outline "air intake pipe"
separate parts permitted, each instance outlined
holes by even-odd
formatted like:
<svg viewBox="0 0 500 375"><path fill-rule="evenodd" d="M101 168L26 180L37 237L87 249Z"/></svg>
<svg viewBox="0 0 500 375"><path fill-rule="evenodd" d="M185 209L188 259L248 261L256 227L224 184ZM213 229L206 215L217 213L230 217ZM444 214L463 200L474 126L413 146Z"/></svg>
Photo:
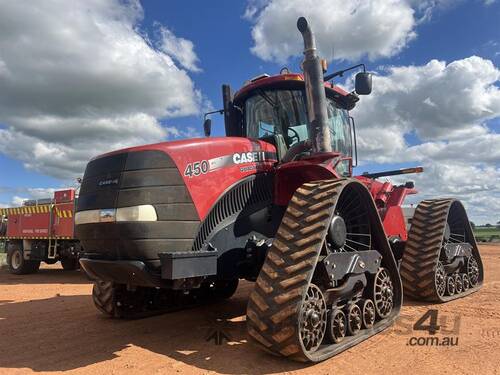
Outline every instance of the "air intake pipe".
<svg viewBox="0 0 500 375"><path fill-rule="evenodd" d="M320 59L316 51L316 44L314 35L307 21L304 17L300 17L297 22L297 29L301 32L304 43L304 55L303 68L306 91L307 107L308 105L309 134L312 144L313 153L330 152L332 151L330 135L328 124L327 105L324 82L323 69Z"/></svg>

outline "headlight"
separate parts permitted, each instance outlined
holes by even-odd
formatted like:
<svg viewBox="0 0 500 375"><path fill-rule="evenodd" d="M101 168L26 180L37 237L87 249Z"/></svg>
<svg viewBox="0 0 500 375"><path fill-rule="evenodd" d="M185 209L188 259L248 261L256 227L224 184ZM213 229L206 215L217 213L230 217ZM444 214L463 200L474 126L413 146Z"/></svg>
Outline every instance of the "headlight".
<svg viewBox="0 0 500 375"><path fill-rule="evenodd" d="M115 209L103 209L83 211L77 212L75 216L75 225L105 222L124 222L147 221L157 221L157 216L155 208L151 205L141 205L137 206L127 207Z"/></svg>
<svg viewBox="0 0 500 375"><path fill-rule="evenodd" d="M89 211L81 211L76 213L75 216L75 225L85 224L92 223L98 223L99 221L100 214L100 210L91 210Z"/></svg>
<svg viewBox="0 0 500 375"><path fill-rule="evenodd" d="M119 208L116 211L116 222L131 221L157 221L157 216L155 208L151 205L142 205L138 206Z"/></svg>

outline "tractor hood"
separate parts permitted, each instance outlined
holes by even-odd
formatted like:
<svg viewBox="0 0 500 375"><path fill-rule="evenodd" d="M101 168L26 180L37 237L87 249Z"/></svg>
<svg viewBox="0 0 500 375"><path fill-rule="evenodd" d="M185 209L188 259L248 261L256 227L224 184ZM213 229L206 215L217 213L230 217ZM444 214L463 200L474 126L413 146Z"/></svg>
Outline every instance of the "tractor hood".
<svg viewBox="0 0 500 375"><path fill-rule="evenodd" d="M88 164L82 181L75 220L75 230L86 251L112 254L113 258L157 258L158 249L181 251L190 251L200 225L221 195L237 182L250 175L271 170L277 161L275 146L265 142L240 138L225 137L196 139L161 143L125 149L102 155L91 160Z"/></svg>
<svg viewBox="0 0 500 375"><path fill-rule="evenodd" d="M145 160L139 165L126 166L126 170L138 170L148 160L148 165L159 159L168 159L167 166L176 168L192 199L200 219L203 220L220 195L228 188L243 178L258 172L270 171L277 162L276 148L267 142L238 137L215 137L213 138L200 138L178 141L165 142L120 150L98 156L89 162L86 172L96 164L102 164L115 157L129 159L141 158ZM103 177L112 170L102 170L101 177ZM124 164L132 164L130 160ZM117 184L124 183L118 180ZM80 196L85 192L80 191Z"/></svg>

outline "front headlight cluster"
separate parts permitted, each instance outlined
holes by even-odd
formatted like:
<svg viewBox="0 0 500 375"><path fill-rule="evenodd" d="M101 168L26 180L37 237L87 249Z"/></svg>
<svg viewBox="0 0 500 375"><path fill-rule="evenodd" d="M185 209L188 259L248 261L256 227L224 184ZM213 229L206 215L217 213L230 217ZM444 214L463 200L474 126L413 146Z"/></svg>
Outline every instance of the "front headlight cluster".
<svg viewBox="0 0 500 375"><path fill-rule="evenodd" d="M126 207L115 209L100 209L77 212L75 216L75 225L94 223L111 222L133 222L156 221L158 220L155 208L151 205L140 205L138 206Z"/></svg>

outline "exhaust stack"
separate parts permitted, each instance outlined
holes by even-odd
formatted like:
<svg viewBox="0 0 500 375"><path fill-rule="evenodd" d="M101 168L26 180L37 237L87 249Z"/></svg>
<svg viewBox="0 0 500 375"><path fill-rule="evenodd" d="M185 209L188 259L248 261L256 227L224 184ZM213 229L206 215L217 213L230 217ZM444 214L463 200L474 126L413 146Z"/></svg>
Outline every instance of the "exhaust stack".
<svg viewBox="0 0 500 375"><path fill-rule="evenodd" d="M323 70L320 59L316 52L316 45L314 35L307 21L304 17L300 17L297 22L297 29L301 32L304 43L304 56L303 67L306 91L307 104L308 108L309 134L312 141L312 148L314 153L328 152L332 152L330 135L328 125L327 104L325 91Z"/></svg>

